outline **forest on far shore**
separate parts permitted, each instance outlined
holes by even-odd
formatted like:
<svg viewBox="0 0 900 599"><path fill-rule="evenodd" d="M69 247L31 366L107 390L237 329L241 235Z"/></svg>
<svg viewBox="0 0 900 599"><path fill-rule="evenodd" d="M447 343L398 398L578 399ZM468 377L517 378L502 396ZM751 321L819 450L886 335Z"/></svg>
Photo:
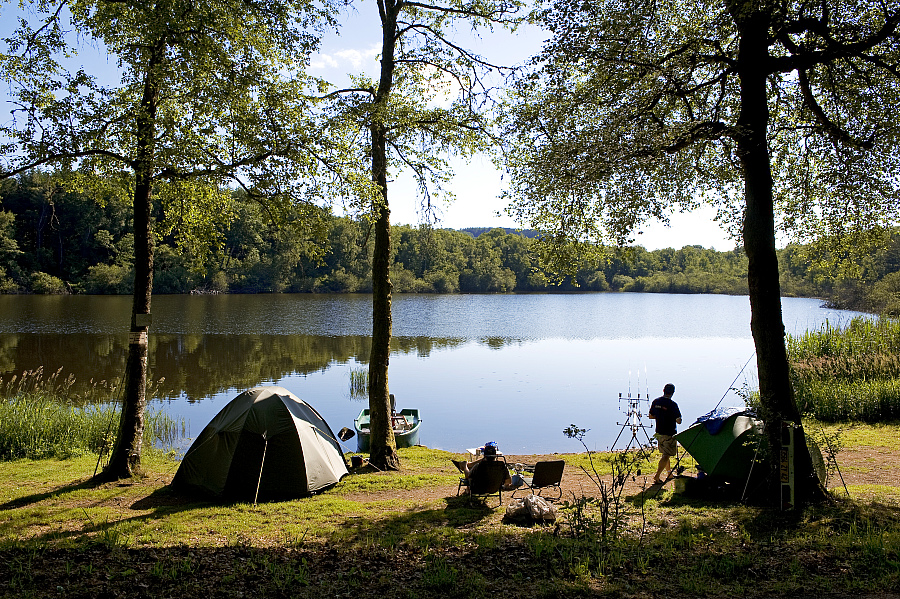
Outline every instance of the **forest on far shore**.
<svg viewBox="0 0 900 599"><path fill-rule="evenodd" d="M394 293L488 293L578 291L747 294L747 260L742 248L722 252L697 246L649 251L640 246L611 249L606 257L583 265L576 274L559 282L540 265L533 234L481 228L458 230L402 225L392 227L393 259L391 274ZM318 235L299 234L288 219L275 226L263 205L236 191L211 232L186 238L176 216L157 214L156 221L169 223L158 236L155 264L154 293L370 292L373 239L368 221L322 214ZM128 294L132 292L133 235L130 197L111 194L99 202L85 192L72 191L54 182L54 175L34 172L0 183L0 293L49 293ZM900 230L886 234L876 250L867 249L835 259L808 245L790 245L778 251L783 295L824 298L831 306L894 315L900 314Z"/></svg>

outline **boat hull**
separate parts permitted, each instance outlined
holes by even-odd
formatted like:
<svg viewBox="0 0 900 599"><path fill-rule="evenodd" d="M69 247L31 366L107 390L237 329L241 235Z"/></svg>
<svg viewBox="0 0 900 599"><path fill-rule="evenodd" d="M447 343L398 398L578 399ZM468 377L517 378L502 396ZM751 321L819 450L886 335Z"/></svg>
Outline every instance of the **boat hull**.
<svg viewBox="0 0 900 599"><path fill-rule="evenodd" d="M421 421L418 409L404 409L396 414L404 417L409 426L395 426L394 431L395 442L398 448L411 447L419 444L419 432ZM354 426L357 438L357 451L361 453L368 452L370 448L369 417L369 409L363 409L354 422Z"/></svg>

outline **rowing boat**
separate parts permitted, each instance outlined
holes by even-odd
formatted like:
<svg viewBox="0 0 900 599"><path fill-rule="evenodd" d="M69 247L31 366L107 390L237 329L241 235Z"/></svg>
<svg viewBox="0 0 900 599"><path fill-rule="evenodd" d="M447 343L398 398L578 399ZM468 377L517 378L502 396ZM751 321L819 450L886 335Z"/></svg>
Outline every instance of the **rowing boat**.
<svg viewBox="0 0 900 599"><path fill-rule="evenodd" d="M396 445L398 448L409 447L419 444L419 429L421 422L418 409L404 409L392 416L392 421ZM357 452L368 452L370 443L370 410L367 408L362 410L354 421L354 425L357 435Z"/></svg>

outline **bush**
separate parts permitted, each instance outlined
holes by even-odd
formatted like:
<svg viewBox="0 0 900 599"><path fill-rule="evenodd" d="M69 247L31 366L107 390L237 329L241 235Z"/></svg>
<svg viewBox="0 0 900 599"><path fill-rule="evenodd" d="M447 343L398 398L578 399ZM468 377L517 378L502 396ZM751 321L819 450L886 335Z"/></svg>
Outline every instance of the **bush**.
<svg viewBox="0 0 900 599"><path fill-rule="evenodd" d="M887 274L884 278L873 285L872 290L869 297L872 309L876 312L887 315L894 316L900 316L900 271Z"/></svg>
<svg viewBox="0 0 900 599"><path fill-rule="evenodd" d="M0 293L15 293L20 290L18 286L15 281L7 277L6 270L2 267L0 267Z"/></svg>
<svg viewBox="0 0 900 599"><path fill-rule="evenodd" d="M91 294L112 294L127 295L133 293L133 270L129 267L121 265L112 265L100 264L89 268L84 284L85 292Z"/></svg>
<svg viewBox="0 0 900 599"><path fill-rule="evenodd" d="M58 278L43 272L36 272L31 274L30 283L32 292L39 294L60 295L68 293L66 285L62 280Z"/></svg>
<svg viewBox="0 0 900 599"><path fill-rule="evenodd" d="M634 283L634 279L629 276L621 274L615 274L612 279L611 284L611 289L615 291L621 291Z"/></svg>

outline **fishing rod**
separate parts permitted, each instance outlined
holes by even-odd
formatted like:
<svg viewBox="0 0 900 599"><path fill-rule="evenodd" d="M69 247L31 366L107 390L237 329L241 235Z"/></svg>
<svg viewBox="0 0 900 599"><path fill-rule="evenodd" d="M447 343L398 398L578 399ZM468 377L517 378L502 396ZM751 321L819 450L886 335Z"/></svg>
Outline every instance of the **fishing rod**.
<svg viewBox="0 0 900 599"><path fill-rule="evenodd" d="M728 394L734 387L735 383L742 374L756 354L755 350L740 370L732 382L728 387L726 391L714 407L712 411L717 410ZM675 466L672 470L676 470L680 466L680 462L693 444L699 436L700 431L699 428L687 446L683 446L683 450L681 456L677 457Z"/></svg>

